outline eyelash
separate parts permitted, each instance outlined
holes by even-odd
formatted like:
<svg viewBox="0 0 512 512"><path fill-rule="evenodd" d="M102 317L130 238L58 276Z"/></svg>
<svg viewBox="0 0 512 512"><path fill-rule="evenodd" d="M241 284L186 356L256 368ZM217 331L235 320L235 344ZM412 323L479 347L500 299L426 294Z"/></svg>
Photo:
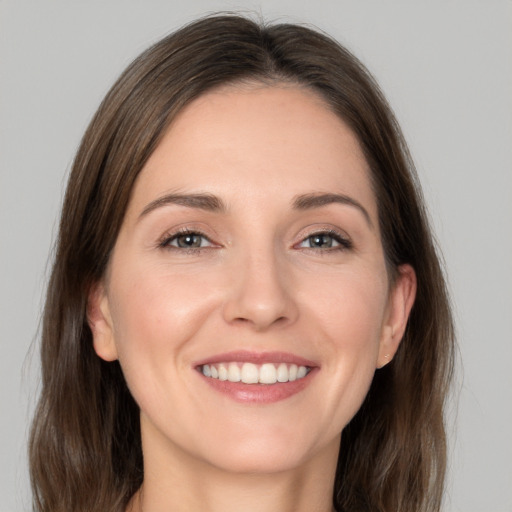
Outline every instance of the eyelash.
<svg viewBox="0 0 512 512"><path fill-rule="evenodd" d="M318 248L310 247L303 247L306 249L317 251L321 253L337 251L344 251L353 249L353 244L351 240L345 236L338 232L334 230L321 230L312 233L305 237L299 244L300 245L307 242L316 237L325 236L329 236L333 240L339 244L339 245L322 249Z"/></svg>
<svg viewBox="0 0 512 512"><path fill-rule="evenodd" d="M210 238L200 231L187 228L182 228L173 233L167 233L158 243L159 248L170 250L177 250L181 252L196 254L208 249L216 248ZM312 232L305 237L298 243L293 246L300 248L302 244L312 241L313 237L328 236L339 245L332 247L323 248L307 247L302 247L304 249L321 254L328 252L345 251L353 249L353 244L351 240L337 231L328 229ZM200 237L211 245L203 247L182 247L171 245L171 243L178 240L179 238L187 235Z"/></svg>

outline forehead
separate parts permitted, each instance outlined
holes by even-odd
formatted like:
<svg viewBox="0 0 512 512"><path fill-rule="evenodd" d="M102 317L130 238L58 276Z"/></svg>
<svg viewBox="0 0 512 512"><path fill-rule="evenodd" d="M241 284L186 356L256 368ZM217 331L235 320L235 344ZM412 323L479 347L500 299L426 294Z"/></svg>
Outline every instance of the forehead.
<svg viewBox="0 0 512 512"><path fill-rule="evenodd" d="M376 215L375 201L369 177L369 169L357 139L349 127L331 110L320 96L308 89L290 85L274 86L252 85L225 87L206 93L189 104L178 114L144 167L136 183L132 199L138 208L162 194L177 191L206 191L226 198L228 202L238 197L248 201L260 200L262 206L281 197L283 201L300 194L312 192L334 192L352 195L365 204L372 217Z"/></svg>

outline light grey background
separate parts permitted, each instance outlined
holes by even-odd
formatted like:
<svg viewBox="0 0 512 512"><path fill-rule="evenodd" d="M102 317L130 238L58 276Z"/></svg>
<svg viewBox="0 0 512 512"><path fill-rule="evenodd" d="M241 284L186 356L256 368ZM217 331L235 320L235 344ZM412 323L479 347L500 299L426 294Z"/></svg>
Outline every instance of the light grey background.
<svg viewBox="0 0 512 512"><path fill-rule="evenodd" d="M512 2L508 0L411 1L291 0L230 1L86 0L0 0L0 445L0 512L30 510L25 450L28 425L37 389L37 355L25 358L36 332L46 277L48 254L55 232L65 180L76 146L93 112L116 76L139 52L166 33L208 11L241 9L262 14L265 18L309 22L330 33L351 48L371 69L384 89L402 125L418 167L436 231L444 251L456 313L463 373L459 370L459 406L451 412L449 486L444 510L454 512L512 512L512 198Z"/></svg>

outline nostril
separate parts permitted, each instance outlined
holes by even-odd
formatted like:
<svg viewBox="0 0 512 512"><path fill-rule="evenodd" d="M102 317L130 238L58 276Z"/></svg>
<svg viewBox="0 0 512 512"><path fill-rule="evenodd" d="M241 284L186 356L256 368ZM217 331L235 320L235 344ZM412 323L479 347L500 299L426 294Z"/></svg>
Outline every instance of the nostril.
<svg viewBox="0 0 512 512"><path fill-rule="evenodd" d="M278 318L272 319L267 318L267 319L260 318L256 319L241 317L234 318L232 321L235 325L237 324L240 326L245 325L249 326L256 331L264 331L271 327L280 326L285 324L290 320L285 316L279 316Z"/></svg>

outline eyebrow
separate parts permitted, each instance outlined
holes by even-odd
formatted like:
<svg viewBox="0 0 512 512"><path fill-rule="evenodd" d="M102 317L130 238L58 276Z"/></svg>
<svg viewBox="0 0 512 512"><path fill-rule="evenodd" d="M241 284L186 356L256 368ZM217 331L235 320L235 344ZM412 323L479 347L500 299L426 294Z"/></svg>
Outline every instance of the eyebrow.
<svg viewBox="0 0 512 512"><path fill-rule="evenodd" d="M154 210L163 206L174 204L191 208L214 212L224 212L226 207L222 200L216 196L206 193L186 194L172 193L161 197L151 202L145 207L139 216L141 218Z"/></svg>
<svg viewBox="0 0 512 512"><path fill-rule="evenodd" d="M327 205L336 203L350 206L355 208L360 211L363 215L370 228L374 228L371 218L368 212L361 203L349 196L343 194L331 193L310 193L296 196L293 201L293 208L300 210L305 210L317 208Z"/></svg>
<svg viewBox="0 0 512 512"><path fill-rule="evenodd" d="M206 193L183 194L179 193L172 193L163 196L149 203L143 210L139 216L139 219L160 207L173 204L195 209L200 209L205 211L222 213L227 210L225 203L218 197L212 194ZM356 200L347 195L334 193L309 193L296 196L292 202L292 207L297 210L306 210L313 209L332 204L338 204L347 205L355 208L362 213L369 226L373 229L373 224L370 216L367 210Z"/></svg>

